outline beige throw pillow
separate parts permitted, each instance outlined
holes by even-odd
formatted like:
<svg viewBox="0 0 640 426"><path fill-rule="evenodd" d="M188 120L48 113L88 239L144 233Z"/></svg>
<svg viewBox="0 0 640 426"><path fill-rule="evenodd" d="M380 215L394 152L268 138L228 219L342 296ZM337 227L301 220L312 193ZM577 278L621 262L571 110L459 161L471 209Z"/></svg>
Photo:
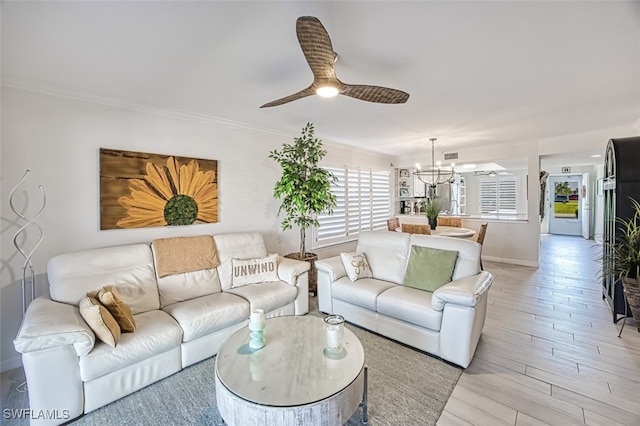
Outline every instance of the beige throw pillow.
<svg viewBox="0 0 640 426"><path fill-rule="evenodd" d="M355 253L341 253L342 262L349 279L354 282L362 278L368 278L373 277L372 271L364 253L357 254Z"/></svg>
<svg viewBox="0 0 640 426"><path fill-rule="evenodd" d="M264 258L258 259L232 259L232 288L238 287L246 285L267 282L279 281L277 270L277 254L273 254Z"/></svg>
<svg viewBox="0 0 640 426"><path fill-rule="evenodd" d="M97 297L100 302L112 315L119 325L122 332L134 332L136 327L135 320L133 317L131 310L121 299L115 288L112 286L105 286L98 292Z"/></svg>
<svg viewBox="0 0 640 426"><path fill-rule="evenodd" d="M112 347L116 346L119 340L121 333L120 327L117 322L105 307L96 299L87 295L80 300L79 305L80 314L94 332L98 339Z"/></svg>

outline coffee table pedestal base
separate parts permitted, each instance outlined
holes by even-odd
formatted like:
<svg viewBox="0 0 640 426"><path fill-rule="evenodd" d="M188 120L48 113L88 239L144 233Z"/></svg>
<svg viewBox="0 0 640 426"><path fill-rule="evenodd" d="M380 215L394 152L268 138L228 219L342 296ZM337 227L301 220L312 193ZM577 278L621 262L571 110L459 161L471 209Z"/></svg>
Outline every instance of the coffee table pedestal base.
<svg viewBox="0 0 640 426"><path fill-rule="evenodd" d="M334 395L318 402L301 406L286 407L268 406L258 404L242 399L226 388L219 379L217 373L215 379L217 407L224 421L230 426L244 426L252 424L258 424L266 426L295 424L314 425L343 425L353 414L362 403L365 390L366 367L364 367L356 379L346 388ZM260 382L256 382L255 386L260 386ZM364 408L366 411L366 399Z"/></svg>

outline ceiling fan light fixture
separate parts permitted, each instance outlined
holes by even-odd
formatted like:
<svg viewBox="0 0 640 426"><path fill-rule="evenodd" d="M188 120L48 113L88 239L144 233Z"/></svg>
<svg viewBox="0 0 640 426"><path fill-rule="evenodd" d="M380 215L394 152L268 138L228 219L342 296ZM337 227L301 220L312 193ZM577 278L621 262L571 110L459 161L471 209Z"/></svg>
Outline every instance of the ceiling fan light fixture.
<svg viewBox="0 0 640 426"><path fill-rule="evenodd" d="M324 97L328 98L336 96L339 92L338 88L331 86L321 86L316 89L316 94L322 97Z"/></svg>
<svg viewBox="0 0 640 426"><path fill-rule="evenodd" d="M318 18L311 16L300 16L296 22L296 34L301 48L307 62L314 76L314 80L310 86L291 95L264 104L260 108L277 106L309 96L316 95L324 97L332 97L338 95L342 95L368 102L388 104L402 104L408 100L409 94L400 90L378 86L342 83L335 74L335 63L338 57L334 50L328 33Z"/></svg>

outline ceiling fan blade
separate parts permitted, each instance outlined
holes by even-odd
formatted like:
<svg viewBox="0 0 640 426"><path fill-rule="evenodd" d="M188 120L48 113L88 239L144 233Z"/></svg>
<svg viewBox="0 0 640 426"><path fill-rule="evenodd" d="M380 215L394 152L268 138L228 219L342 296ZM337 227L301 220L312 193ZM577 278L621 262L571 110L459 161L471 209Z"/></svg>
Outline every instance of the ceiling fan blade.
<svg viewBox="0 0 640 426"><path fill-rule="evenodd" d="M297 19L296 26L296 31L300 46L316 80L324 81L335 79L335 73L334 69L335 55L329 36L326 30L319 20L315 17L309 16L302 16Z"/></svg>
<svg viewBox="0 0 640 426"><path fill-rule="evenodd" d="M404 103L409 99L409 94L403 91L379 86L359 85L344 84L344 88L341 92L341 94L365 101L377 103L396 104Z"/></svg>
<svg viewBox="0 0 640 426"><path fill-rule="evenodd" d="M259 107L261 108L277 106L315 94L315 90L311 86L307 88L293 94L265 104Z"/></svg>
<svg viewBox="0 0 640 426"><path fill-rule="evenodd" d="M299 43L306 59L314 75L314 81L308 88L283 98L264 104L260 108L276 106L316 94L323 96L334 96L335 92L361 100L377 103L396 104L404 103L409 99L409 94L399 90L377 86L361 85L347 85L343 83L336 77L334 66L337 57L333 49L330 38L325 28L317 18L312 16L302 16L297 19L296 26L296 31Z"/></svg>

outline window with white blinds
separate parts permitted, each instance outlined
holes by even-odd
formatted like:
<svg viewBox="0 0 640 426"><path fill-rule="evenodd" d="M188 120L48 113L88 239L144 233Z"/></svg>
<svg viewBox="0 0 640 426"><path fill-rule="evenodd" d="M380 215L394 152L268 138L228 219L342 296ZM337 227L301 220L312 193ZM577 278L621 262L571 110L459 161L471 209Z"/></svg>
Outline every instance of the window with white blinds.
<svg viewBox="0 0 640 426"><path fill-rule="evenodd" d="M480 179L480 214L517 214L518 187L518 176L497 176L495 177L484 177Z"/></svg>
<svg viewBox="0 0 640 426"><path fill-rule="evenodd" d="M321 214L318 218L320 226L314 229L314 247L318 247L357 239L359 232L363 230L387 229L386 222L390 213L390 175L388 170L380 172L350 167L338 168L324 167L337 178L337 182L332 184L331 191L336 197L337 203L333 210L333 215Z"/></svg>

